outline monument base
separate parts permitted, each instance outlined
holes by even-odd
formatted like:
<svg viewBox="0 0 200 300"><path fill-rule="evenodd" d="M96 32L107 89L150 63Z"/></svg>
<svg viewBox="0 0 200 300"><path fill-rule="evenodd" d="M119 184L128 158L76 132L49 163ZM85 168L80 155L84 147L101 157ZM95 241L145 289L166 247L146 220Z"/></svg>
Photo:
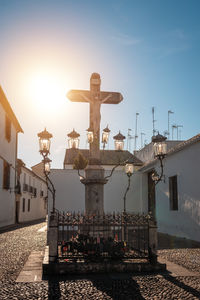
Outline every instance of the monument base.
<svg viewBox="0 0 200 300"><path fill-rule="evenodd" d="M148 260L146 259L121 260L117 261L113 260L107 260L109 261L104 260L103 262L89 262L81 261L77 262L67 261L62 260L55 262L49 262L49 249L46 245L44 260L43 261L43 276L48 275L65 275L74 274L109 273L114 273L112 272L121 273L138 273L161 272L166 270L166 264L162 264L158 263L154 264L150 264Z"/></svg>

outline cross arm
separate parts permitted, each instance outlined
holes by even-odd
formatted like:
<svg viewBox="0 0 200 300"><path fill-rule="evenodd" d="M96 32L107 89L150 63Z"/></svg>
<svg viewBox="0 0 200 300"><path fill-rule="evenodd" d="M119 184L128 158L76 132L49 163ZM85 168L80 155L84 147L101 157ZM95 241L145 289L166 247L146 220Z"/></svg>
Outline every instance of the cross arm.
<svg viewBox="0 0 200 300"><path fill-rule="evenodd" d="M115 92L109 92L103 91L102 93L101 91L101 96L100 96L102 103L103 105L103 103L108 104L116 104L120 103L123 99L123 95L122 97L121 93Z"/></svg>
<svg viewBox="0 0 200 300"><path fill-rule="evenodd" d="M67 97L70 101L75 102L85 102L87 103L91 101L90 99L90 95L91 95L90 91L86 90L71 90L67 93Z"/></svg>

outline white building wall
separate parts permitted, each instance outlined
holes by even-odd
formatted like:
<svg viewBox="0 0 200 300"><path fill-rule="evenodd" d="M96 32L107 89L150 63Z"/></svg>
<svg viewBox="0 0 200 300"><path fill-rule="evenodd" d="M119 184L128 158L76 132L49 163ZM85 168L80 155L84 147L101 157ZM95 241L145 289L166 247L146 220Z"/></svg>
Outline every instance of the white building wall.
<svg viewBox="0 0 200 300"><path fill-rule="evenodd" d="M85 186L80 182L77 170L71 170L52 169L50 175L51 180L54 184L56 191L56 205L55 205L58 210L65 211L84 211L85 205ZM123 199L128 183L128 178L123 170L115 170L112 176L104 187L104 208L105 212L123 211ZM130 211L138 213L147 212L147 206L146 193L144 189L141 188L146 181L146 177L144 174L134 173L131 178L131 182L130 189L127 194L126 205L127 211ZM49 192L49 203L50 211L52 208L52 198ZM110 175L110 170L105 172L105 176Z"/></svg>
<svg viewBox="0 0 200 300"><path fill-rule="evenodd" d="M47 195L47 190L45 182L36 176L30 171L26 168L22 168L22 172L20 175L21 193L22 193L20 197L19 214L18 221L20 222L24 222L41 219L46 217L47 211L47 204L45 205L46 201L45 198ZM34 187L37 189L37 195L35 198L33 194L28 191L24 191L23 188L24 183L25 183ZM25 199L25 211L23 211L23 199ZM30 198L30 211L28 211L28 201ZM26 174L26 182L24 182L24 174ZM40 195L41 190L44 192L43 196Z"/></svg>
<svg viewBox="0 0 200 300"><path fill-rule="evenodd" d="M6 226L15 223L15 195L14 191L15 183L15 173L16 151L16 129L11 122L11 140L12 141L8 142L5 137L5 116L6 114L1 104L0 105L0 227ZM10 190L3 189L3 159L7 161L11 165L10 172Z"/></svg>
<svg viewBox="0 0 200 300"><path fill-rule="evenodd" d="M181 237L183 237L195 240L200 241L200 178L199 174L200 164L200 143L196 143L168 157L164 161L164 166L165 182L160 182L156 188L156 213L158 224L158 231ZM170 210L169 191L169 177L177 174L178 190L178 211L174 211Z"/></svg>

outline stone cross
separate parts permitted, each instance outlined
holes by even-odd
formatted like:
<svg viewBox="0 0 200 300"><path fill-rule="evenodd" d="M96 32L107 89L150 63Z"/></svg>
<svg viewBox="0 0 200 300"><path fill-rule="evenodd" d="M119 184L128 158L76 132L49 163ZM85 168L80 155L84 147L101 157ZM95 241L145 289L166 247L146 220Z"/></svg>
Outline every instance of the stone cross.
<svg viewBox="0 0 200 300"><path fill-rule="evenodd" d="M90 161L89 159L90 164L100 164L100 146L99 148L100 140L100 124L101 116L100 112L101 104L116 104L120 103L123 99L122 95L116 92L112 92L100 91L101 79L99 73L92 73L90 80L90 90L70 90L66 96L73 102L86 102L90 104L90 122L89 127L93 132L94 139L90 146Z"/></svg>

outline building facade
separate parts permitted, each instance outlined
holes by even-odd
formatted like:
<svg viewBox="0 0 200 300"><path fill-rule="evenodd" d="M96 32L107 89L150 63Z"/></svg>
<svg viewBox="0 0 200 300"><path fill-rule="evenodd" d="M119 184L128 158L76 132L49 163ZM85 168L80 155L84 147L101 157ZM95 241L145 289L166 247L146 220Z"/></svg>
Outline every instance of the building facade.
<svg viewBox="0 0 200 300"><path fill-rule="evenodd" d="M158 224L158 231L164 233L180 237L184 237L193 240L200 241L200 179L199 175L200 159L200 134L188 140L180 143L179 143L168 151L166 157L163 162L164 166L164 179L156 185L155 189L152 189L151 175L153 170L156 170L160 174L160 166L158 161L156 160L151 161L141 168L139 171L146 175L148 182L148 210L151 211L155 208L155 213Z"/></svg>
<svg viewBox="0 0 200 300"><path fill-rule="evenodd" d="M26 167L22 160L18 160L18 185L19 189L18 193L16 197L16 204L17 202L16 212L17 222L21 223L22 222L26 222L34 220L43 219L46 217L47 211L47 188L46 183L43 178L40 177L31 170Z"/></svg>
<svg viewBox="0 0 200 300"><path fill-rule="evenodd" d="M8 226L15 223L16 217L16 200L15 196L17 181L17 174L16 170L17 158L17 153L18 133L23 131L8 101L1 87L0 88L0 207L1 205L0 214L0 227Z"/></svg>

